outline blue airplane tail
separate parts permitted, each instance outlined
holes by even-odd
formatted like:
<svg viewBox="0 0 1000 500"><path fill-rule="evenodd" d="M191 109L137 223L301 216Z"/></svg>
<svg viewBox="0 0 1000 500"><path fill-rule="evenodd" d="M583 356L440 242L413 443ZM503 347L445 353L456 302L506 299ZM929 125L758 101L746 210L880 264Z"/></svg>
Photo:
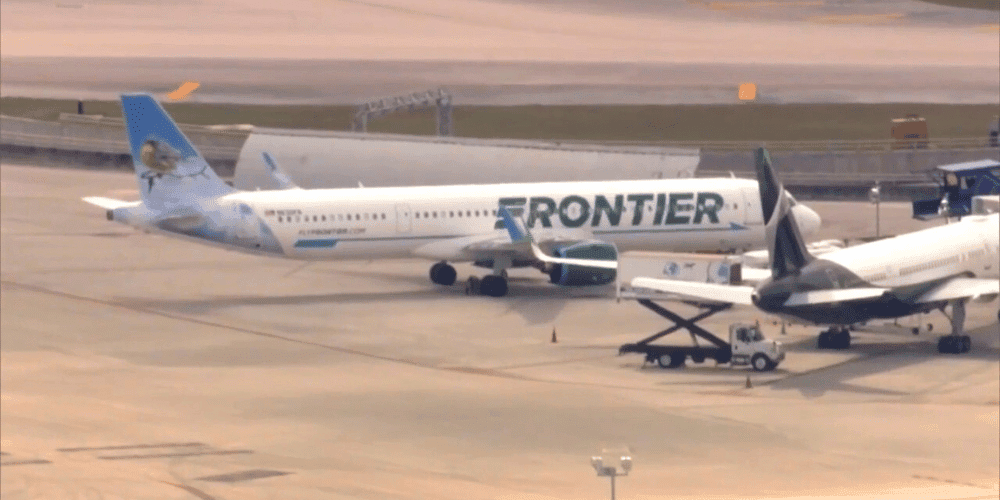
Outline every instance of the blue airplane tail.
<svg viewBox="0 0 1000 500"><path fill-rule="evenodd" d="M158 102L149 94L122 94L121 103L129 144L142 201L147 208L155 212L163 212L193 205L195 200L216 197L234 192L233 188L220 179Z"/></svg>

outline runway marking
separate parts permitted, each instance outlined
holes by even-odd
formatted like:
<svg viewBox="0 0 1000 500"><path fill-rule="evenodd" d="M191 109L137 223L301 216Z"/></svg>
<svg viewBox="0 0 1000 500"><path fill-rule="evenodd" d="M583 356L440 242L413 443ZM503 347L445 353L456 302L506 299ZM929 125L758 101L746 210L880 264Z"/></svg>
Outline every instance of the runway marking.
<svg viewBox="0 0 1000 500"><path fill-rule="evenodd" d="M35 459L31 460L21 460L4 462L0 462L0 466L7 466L28 465L32 465L51 464L52 462L48 460L40 459Z"/></svg>
<svg viewBox="0 0 1000 500"><path fill-rule="evenodd" d="M981 485L974 484L972 483L954 480L943 478L939 478L931 476L926 476L915 474L911 476L916 479L920 479L944 483L975 487L976 488L985 488Z"/></svg>
<svg viewBox="0 0 1000 500"><path fill-rule="evenodd" d="M900 13L894 13L890 14L866 14L816 16L806 19L812 23L826 24L864 24L871 25L884 23L898 19L903 17L904 15Z"/></svg>
<svg viewBox="0 0 1000 500"><path fill-rule="evenodd" d="M189 442L187 443L174 443L152 444L121 445L90 447L58 448L56 451L67 453L86 451L102 451L125 450L141 449L162 448L200 447L207 446L203 443L199 442Z"/></svg>
<svg viewBox="0 0 1000 500"><path fill-rule="evenodd" d="M127 460L140 459L163 458L188 457L193 456L220 455L251 454L253 450L209 450L205 451L185 452L167 453L145 454L99 456L96 458L104 460Z"/></svg>
<svg viewBox="0 0 1000 500"><path fill-rule="evenodd" d="M199 82L186 81L175 90L167 95L168 98L175 101L186 99L190 94L200 86Z"/></svg>
<svg viewBox="0 0 1000 500"><path fill-rule="evenodd" d="M711 1L689 0L689 3L697 5L713 10L726 10L781 7L813 7L825 5L823 1L807 1L791 2L769 1Z"/></svg>
<svg viewBox="0 0 1000 500"><path fill-rule="evenodd" d="M983 32L1000 32L1000 24L988 24L977 27L976 31Z"/></svg>
<svg viewBox="0 0 1000 500"><path fill-rule="evenodd" d="M224 482L230 483L246 481L258 479L288 475L293 473L273 470L257 469L249 470L211 476L207 476L195 479L203 481Z"/></svg>
<svg viewBox="0 0 1000 500"><path fill-rule="evenodd" d="M161 483L173 486L186 491L197 497L201 500L216 500L216 498L195 487L187 485L165 481L160 480Z"/></svg>

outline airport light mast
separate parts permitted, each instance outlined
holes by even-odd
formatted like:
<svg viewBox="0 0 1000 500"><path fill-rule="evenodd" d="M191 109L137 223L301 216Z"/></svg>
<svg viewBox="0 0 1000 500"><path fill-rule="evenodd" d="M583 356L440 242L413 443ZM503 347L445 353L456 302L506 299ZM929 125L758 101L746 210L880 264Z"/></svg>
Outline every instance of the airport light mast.
<svg viewBox="0 0 1000 500"><path fill-rule="evenodd" d="M620 476L627 476L632 468L632 458L628 455L620 455L618 467L614 465L604 465L604 456L592 456L591 463L597 473L597 477L609 477L611 485L611 500L615 500L616 496L616 478ZM617 471L619 466L622 472Z"/></svg>

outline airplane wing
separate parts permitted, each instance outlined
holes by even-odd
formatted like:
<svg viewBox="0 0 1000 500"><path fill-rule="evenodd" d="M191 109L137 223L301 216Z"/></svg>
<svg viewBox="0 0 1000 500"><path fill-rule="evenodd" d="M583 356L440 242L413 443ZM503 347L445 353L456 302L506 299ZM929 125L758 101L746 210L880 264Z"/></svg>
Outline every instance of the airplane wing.
<svg viewBox="0 0 1000 500"><path fill-rule="evenodd" d="M849 288L847 289L832 289L792 293L785 303L785 307L855 301L857 300L877 298L886 294L890 290L883 288Z"/></svg>
<svg viewBox="0 0 1000 500"><path fill-rule="evenodd" d="M507 231L495 230L483 234L436 241L429 243L414 250L414 254L421 257L437 260L466 261L488 260L503 256L508 258L513 262L529 263L534 262L553 265L563 264L605 269L617 269L617 260L609 260L566 258L549 255L545 250L560 246L589 241L593 241L593 236L586 231L572 230L545 230L529 233L522 220L511 215L505 206L501 206L498 212Z"/></svg>
<svg viewBox="0 0 1000 500"><path fill-rule="evenodd" d="M83 197L82 200L90 204L109 210L114 210L120 208L131 208L140 206L141 202L137 201L131 202L103 197L90 196L92 197Z"/></svg>
<svg viewBox="0 0 1000 500"><path fill-rule="evenodd" d="M726 303L740 305L753 305L752 296L755 288L748 286L737 286L729 285L649 278L640 277L631 280L631 287L639 289L646 289L669 294L675 294L681 299L691 300L703 303Z"/></svg>
<svg viewBox="0 0 1000 500"><path fill-rule="evenodd" d="M968 298L975 299L981 297L994 297L1000 295L1000 280L994 279L984 279L957 277L946 281L933 289L916 298L915 303L926 303Z"/></svg>

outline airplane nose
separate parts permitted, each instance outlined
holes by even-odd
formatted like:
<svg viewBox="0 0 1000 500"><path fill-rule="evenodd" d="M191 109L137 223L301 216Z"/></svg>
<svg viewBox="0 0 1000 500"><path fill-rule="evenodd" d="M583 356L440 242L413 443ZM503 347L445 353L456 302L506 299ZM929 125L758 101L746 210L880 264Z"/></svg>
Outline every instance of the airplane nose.
<svg viewBox="0 0 1000 500"><path fill-rule="evenodd" d="M792 208L801 233L805 237L811 236L817 233L821 224L821 218L814 210L801 204L792 207Z"/></svg>

